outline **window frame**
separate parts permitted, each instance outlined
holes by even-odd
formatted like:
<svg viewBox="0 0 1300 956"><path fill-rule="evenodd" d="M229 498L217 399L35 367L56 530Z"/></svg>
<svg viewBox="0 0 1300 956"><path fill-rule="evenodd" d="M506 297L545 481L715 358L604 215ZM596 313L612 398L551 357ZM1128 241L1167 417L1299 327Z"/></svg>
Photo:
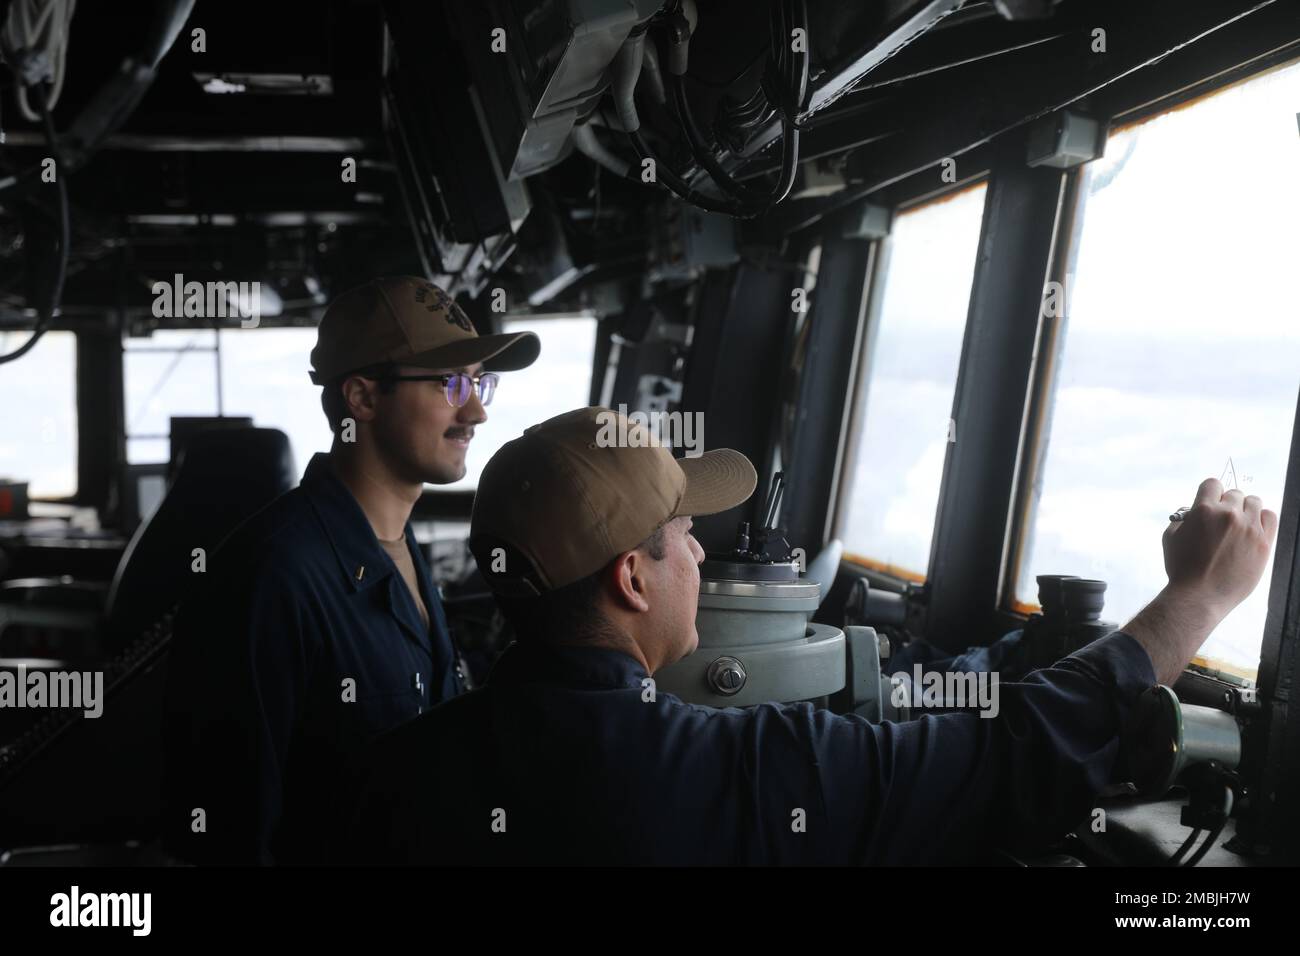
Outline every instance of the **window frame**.
<svg viewBox="0 0 1300 956"><path fill-rule="evenodd" d="M1022 436L1006 542L1001 556L1002 576L998 591L997 612L1006 625L1014 626L1040 610L1039 605L1018 601L1016 587L1028 550L1028 541L1033 529L1034 487L1042 473L1048 448L1047 426L1050 421L1064 341L1061 322L1049 322L1041 314L1028 405ZM1265 65L1250 72L1235 70L1121 113L1122 121L1108 123L1105 140L1170 113L1192 107L1219 94L1289 67L1300 67L1300 56L1292 52L1283 59L1268 58ZM1083 223L1082 208L1087 199L1082 188L1086 163L1067 171L1067 192L1047 280L1064 285L1079 247ZM1292 441L1300 430L1300 408L1292 422ZM1289 462L1287 478L1300 464L1293 456ZM1258 674L1261 679L1265 669L1262 648ZM1269 592L1270 620L1272 615L1272 596ZM1282 504L1290 500L1285 493Z"/></svg>
<svg viewBox="0 0 1300 956"><path fill-rule="evenodd" d="M224 418L224 391L222 378L221 327L217 325L197 325L177 329L151 328L146 336L134 336L125 331L122 337L121 360L122 364L124 467L166 464L168 462L131 462L131 444L132 440L166 441L170 443L170 423L166 433L132 432L130 423L127 391L128 383L126 368L130 354L168 354L180 356L190 352L200 356L204 353L211 353L214 364L214 374L215 408L212 415ZM160 331L199 332L211 331L213 336L211 344L188 346L154 344L130 346L130 342L134 340L153 343L155 333ZM172 371L168 371L165 378L170 378Z"/></svg>
<svg viewBox="0 0 1300 956"><path fill-rule="evenodd" d="M889 279L894 225L898 216L944 202L982 186L987 190L990 184L991 172L982 170L976 174L939 190L929 190L901 202L890 210L890 232L884 238L873 240L865 252L869 259L865 295L866 303L847 404L845 439L827 524L828 536L841 539L847 514L847 491L851 486L867 412L867 397L872 381L870 371L881 324L883 304ZM868 575L870 582L896 592L926 584L939 528L936 515L925 571L903 568L852 550L846 540L843 560ZM981 215L981 233L987 208L987 192L985 207ZM970 323L969 298L966 325Z"/></svg>
<svg viewBox="0 0 1300 956"><path fill-rule="evenodd" d="M1013 614L1020 623L1040 610L1039 605L1020 602L1016 596L1016 587L1028 550L1028 542L1034 526L1034 488L1043 471L1049 446L1049 427L1055 398L1057 378L1065 341L1062 322L1049 320L1040 309L1036 344L1024 424L1022 428L1006 540L1000 559L1001 573L998 590L997 611ZM1077 249L1084 218L1078 214L1086 200L1082 189L1083 165L1067 171L1061 213L1045 282L1058 282L1064 288Z"/></svg>
<svg viewBox="0 0 1300 956"><path fill-rule="evenodd" d="M1300 707L1288 707L1289 695L1278 696L1279 690L1300 683L1300 510L1300 398L1298 394L1283 494L1278 509L1280 519L1271 580L1260 584L1269 588L1256 684L1259 702L1252 736L1256 743L1244 745L1239 775L1259 794L1269 793L1277 799L1257 799L1242 831L1256 847L1266 847L1280 858L1300 853L1300 829L1287 812L1300 796L1300 749L1292 745L1300 738ZM1008 517L994 621L994 634L1022 625L1034 607L1017 602L1014 591L1029 538L1033 483L1041 472L1046 450L1043 427L1051 408L1063 343L1059 323L1045 323L1041 312L1029 395L1016 466L1013 508ZM1272 56L1117 113L1124 121L1108 123L1107 137L1278 70L1300 64L1293 49L1284 56ZM1082 167L1070 170L1063 220L1055 236L1047 280L1060 281L1079 245ZM1187 670L1175 684L1180 699L1219 706L1237 685L1216 676ZM985 267L998 267L992 259Z"/></svg>

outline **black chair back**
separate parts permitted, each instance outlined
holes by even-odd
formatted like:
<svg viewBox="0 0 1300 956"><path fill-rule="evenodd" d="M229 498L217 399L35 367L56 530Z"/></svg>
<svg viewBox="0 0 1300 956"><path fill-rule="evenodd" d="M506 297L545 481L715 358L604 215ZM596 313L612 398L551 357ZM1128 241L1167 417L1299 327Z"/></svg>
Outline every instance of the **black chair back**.
<svg viewBox="0 0 1300 956"><path fill-rule="evenodd" d="M240 524L297 483L297 472L288 438L281 430L268 428L239 428L205 431L190 438L181 456L175 479L153 515L139 527L129 543L112 582L107 601L106 651L111 653L133 640L179 603L198 576L192 569L194 548L202 548L209 558L220 543Z"/></svg>

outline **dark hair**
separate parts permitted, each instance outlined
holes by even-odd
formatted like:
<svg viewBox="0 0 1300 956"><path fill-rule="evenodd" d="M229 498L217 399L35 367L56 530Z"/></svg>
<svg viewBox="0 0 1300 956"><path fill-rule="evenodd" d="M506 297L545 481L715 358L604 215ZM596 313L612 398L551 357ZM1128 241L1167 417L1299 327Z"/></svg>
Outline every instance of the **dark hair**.
<svg viewBox="0 0 1300 956"><path fill-rule="evenodd" d="M498 604L520 640L557 643L580 643L598 640L609 633L609 626L596 607L602 579L618 558L614 558L594 573L562 587L531 597L497 597ZM664 526L660 526L637 547L646 551L654 561L662 561L666 554Z"/></svg>
<svg viewBox="0 0 1300 956"><path fill-rule="evenodd" d="M348 417L349 411L341 392L341 386L346 379L354 375L379 379L379 390L381 394L391 394L395 389L397 383L384 377L396 374L396 363L384 362L349 371L330 380L322 389L321 404L332 431L336 436L341 432L343 419Z"/></svg>

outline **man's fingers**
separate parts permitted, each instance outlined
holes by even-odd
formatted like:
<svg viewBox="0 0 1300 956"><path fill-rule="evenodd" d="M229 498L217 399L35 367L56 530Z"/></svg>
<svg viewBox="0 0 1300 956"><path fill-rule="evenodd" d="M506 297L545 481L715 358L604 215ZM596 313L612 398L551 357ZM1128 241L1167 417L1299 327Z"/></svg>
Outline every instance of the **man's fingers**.
<svg viewBox="0 0 1300 956"><path fill-rule="evenodd" d="M1242 510L1245 497L1244 493L1236 489L1232 489L1224 492L1221 499L1222 503L1230 506L1235 510Z"/></svg>
<svg viewBox="0 0 1300 956"><path fill-rule="evenodd" d="M1262 499L1257 496L1250 495L1245 497L1243 504L1245 513L1251 518L1254 523L1260 522L1262 509Z"/></svg>
<svg viewBox="0 0 1300 956"><path fill-rule="evenodd" d="M1216 479L1211 477L1204 480L1198 488L1193 505L1219 503L1224 493L1223 485Z"/></svg>
<svg viewBox="0 0 1300 956"><path fill-rule="evenodd" d="M1278 517L1276 513L1270 510L1263 510L1260 516L1262 526L1271 544L1276 536L1278 528Z"/></svg>

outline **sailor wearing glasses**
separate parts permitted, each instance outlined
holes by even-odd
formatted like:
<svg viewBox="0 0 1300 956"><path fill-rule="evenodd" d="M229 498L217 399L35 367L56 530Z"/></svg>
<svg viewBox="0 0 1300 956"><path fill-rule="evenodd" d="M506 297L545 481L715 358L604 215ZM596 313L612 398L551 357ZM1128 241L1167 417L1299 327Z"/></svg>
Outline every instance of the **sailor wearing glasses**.
<svg viewBox="0 0 1300 956"><path fill-rule="evenodd" d="M312 457L300 484L240 527L208 560L205 578L177 615L168 680L166 719L165 839L172 852L195 863L307 863L333 860L338 817L351 809L357 759L372 738L466 689L466 676L408 518L426 483L445 484L461 479L475 427L483 423L501 372L522 369L536 360L541 345L533 332L479 336L464 313L444 291L420 278L398 277L375 280L338 296L321 320L310 373L334 435L331 450Z"/></svg>

